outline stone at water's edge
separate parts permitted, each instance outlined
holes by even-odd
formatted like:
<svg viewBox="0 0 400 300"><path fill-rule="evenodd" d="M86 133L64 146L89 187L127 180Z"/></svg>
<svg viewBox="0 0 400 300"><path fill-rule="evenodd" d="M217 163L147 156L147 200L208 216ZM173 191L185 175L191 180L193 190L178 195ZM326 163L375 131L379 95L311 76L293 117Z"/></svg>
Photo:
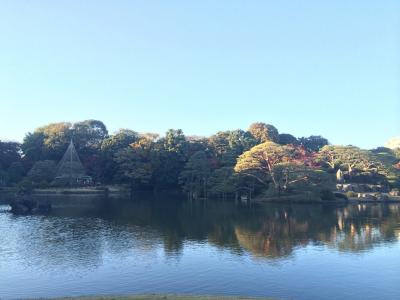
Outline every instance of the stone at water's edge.
<svg viewBox="0 0 400 300"><path fill-rule="evenodd" d="M350 191L358 193L371 193L375 192L384 193L388 193L390 190L388 186L382 185L363 184L355 183L348 183L346 184L337 184L336 186L338 191L344 192L348 192Z"/></svg>
<svg viewBox="0 0 400 300"><path fill-rule="evenodd" d="M18 196L10 202L11 210L12 213L17 214L22 214L41 213L45 213L50 211L51 209L51 204L40 204L30 196L28 195L21 195L23 196Z"/></svg>

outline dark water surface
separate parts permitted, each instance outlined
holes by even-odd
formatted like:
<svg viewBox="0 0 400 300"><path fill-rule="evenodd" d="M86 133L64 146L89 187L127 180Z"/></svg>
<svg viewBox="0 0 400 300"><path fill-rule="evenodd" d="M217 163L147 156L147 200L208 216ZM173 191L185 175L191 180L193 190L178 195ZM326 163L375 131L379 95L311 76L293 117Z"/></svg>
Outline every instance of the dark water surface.
<svg viewBox="0 0 400 300"><path fill-rule="evenodd" d="M109 200L96 208L65 209L53 212L50 216L13 216L5 205L0 206L0 299L107 294L160 293L213 294L259 296L267 296L288 299L400 299L400 205L365 205L333 206L272 204L245 206L227 202L194 202L161 199L152 201Z"/></svg>

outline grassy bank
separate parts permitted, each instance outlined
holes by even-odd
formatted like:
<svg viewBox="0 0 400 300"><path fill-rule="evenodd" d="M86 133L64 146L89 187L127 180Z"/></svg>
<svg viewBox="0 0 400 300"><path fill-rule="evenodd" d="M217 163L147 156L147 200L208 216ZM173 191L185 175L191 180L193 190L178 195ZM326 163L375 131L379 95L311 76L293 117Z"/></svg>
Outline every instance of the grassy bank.
<svg viewBox="0 0 400 300"><path fill-rule="evenodd" d="M312 203L318 204L325 203L346 203L347 200L342 198L338 198L336 197L330 200L322 200L318 195L311 193L300 193L296 194L289 194L278 196L269 196L261 195L254 198L253 201L258 202L274 202L287 203L285 202L292 203L303 203L307 204Z"/></svg>
<svg viewBox="0 0 400 300"><path fill-rule="evenodd" d="M35 188L33 191L34 194L90 194L102 194L106 192L111 193L122 193L129 192L129 188L123 185L106 185L102 186L98 186L78 187L59 187L39 188Z"/></svg>
<svg viewBox="0 0 400 300"><path fill-rule="evenodd" d="M106 185L102 186L98 186L78 187L55 187L39 188L35 188L32 190L32 194L42 194L46 195L59 194L104 194L105 192L112 193L129 193L130 191L129 187L125 185ZM18 191L18 187L4 187L0 189L0 194L9 195L15 195Z"/></svg>

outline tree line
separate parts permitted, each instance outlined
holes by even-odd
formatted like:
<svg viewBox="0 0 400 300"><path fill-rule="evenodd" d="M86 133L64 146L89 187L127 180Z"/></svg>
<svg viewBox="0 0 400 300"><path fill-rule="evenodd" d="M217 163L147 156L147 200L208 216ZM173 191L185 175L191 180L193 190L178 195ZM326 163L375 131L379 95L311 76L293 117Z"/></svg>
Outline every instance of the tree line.
<svg viewBox="0 0 400 300"><path fill-rule="evenodd" d="M192 198L220 197L224 198L239 194L254 195L261 193L279 195L309 191L333 190L335 186L335 174L340 168L348 180L388 185L392 187L399 187L399 149L393 150L383 147L372 150L365 150L352 146L338 146L330 145L328 140L321 136L314 136L297 138L291 134L281 133L272 125L260 122L251 124L247 130L220 131L209 137L187 136L179 129L170 129L162 136L152 133L141 133L128 129L121 129L113 134L109 133L104 123L97 120L88 120L72 124L67 122L49 124L28 133L22 143L0 141L0 186L12 186L28 181L35 186L44 187L51 186L59 162L72 139L86 171L96 183L107 184L129 184L133 190L182 190Z"/></svg>

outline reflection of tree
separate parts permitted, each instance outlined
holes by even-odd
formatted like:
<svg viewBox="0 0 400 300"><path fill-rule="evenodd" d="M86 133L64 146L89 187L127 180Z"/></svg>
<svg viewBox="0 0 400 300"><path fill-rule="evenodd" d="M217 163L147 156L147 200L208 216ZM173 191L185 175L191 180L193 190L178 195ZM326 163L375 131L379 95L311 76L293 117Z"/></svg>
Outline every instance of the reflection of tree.
<svg viewBox="0 0 400 300"><path fill-rule="evenodd" d="M235 233L240 245L255 255L274 258L290 255L295 247L316 243L322 243L342 251L363 251L371 248L375 245L384 242L390 242L396 239L400 217L399 207L395 205L391 206L384 205L380 206L360 205L344 207L304 206L289 207L275 206L263 215L253 218L251 222L243 222L236 224Z"/></svg>
<svg viewBox="0 0 400 300"><path fill-rule="evenodd" d="M138 226L136 230L150 229L158 233L163 243L166 255L175 255L181 253L185 241L207 242L218 247L231 250L239 254L243 248L258 256L262 256L272 258L283 257L291 254L294 248L310 244L324 244L342 251L360 251L368 249L379 243L392 241L396 235L396 227L400 219L400 211L397 205L350 205L346 207L315 205L293 205L271 204L248 207L239 207L230 202L184 201L169 199L162 199L157 201L128 201L121 205L121 199L116 205L112 205L105 210L104 218L110 218L118 221L119 225L126 224Z"/></svg>
<svg viewBox="0 0 400 300"><path fill-rule="evenodd" d="M384 242L389 242L396 239L396 228L398 224L400 216L399 207L396 205L370 206L363 204L359 204L359 205L347 207L342 210L337 212L338 218L338 225L328 241L328 244L343 251L361 251L369 249L375 245Z"/></svg>
<svg viewBox="0 0 400 300"><path fill-rule="evenodd" d="M267 214L267 216L263 215L253 218L250 222L242 223L236 226L235 227L235 234L241 246L258 256L273 258L277 258L290 255L294 247L299 245L303 245L307 239L307 234L309 231L309 226L307 221L296 220L296 218L292 217L292 209L288 207L281 209L277 208Z"/></svg>
<svg viewBox="0 0 400 300"><path fill-rule="evenodd" d="M240 250L240 245L239 245L235 235L234 228L231 224L225 224L221 223L223 224L214 224L212 231L208 234L208 242L218 247L223 248L229 247L232 250L236 251L236 252Z"/></svg>
<svg viewBox="0 0 400 300"><path fill-rule="evenodd" d="M35 218L28 229L22 223L17 235L19 239L30 239L29 247L20 251L30 262L40 267L40 261L47 261L53 265L64 265L75 266L86 265L92 268L101 264L104 253L120 257L131 255L132 251L150 259L155 255L157 249L163 248L166 256L178 258L182 255L184 246L187 241L197 243L207 243L222 249L227 249L239 255L246 251L258 257L265 257L269 259L290 256L295 248L313 244L322 244L340 251L362 251L367 250L381 243L390 243L399 238L400 207L396 205L350 205L345 207L313 205L268 204L241 207L229 202L195 201L181 201L174 199L157 199L150 198L137 201L118 199L105 201L94 210L84 207L80 210L63 210L63 216L55 212L53 216ZM48 248L53 253L50 257Z"/></svg>
<svg viewBox="0 0 400 300"><path fill-rule="evenodd" d="M229 202L175 201L170 200L147 202L148 201L130 202L130 208L123 208L126 220L131 224L153 228L161 234L166 254L176 255L180 253L186 240L198 242L207 242L221 248L228 249L240 253L242 247L258 256L273 258L286 256L291 254L294 248L310 244L324 244L342 251L360 251L368 249L379 243L392 241L396 235L396 227L400 218L400 211L397 205L350 205L346 207L315 205L293 205L271 204L248 207L239 207Z"/></svg>

